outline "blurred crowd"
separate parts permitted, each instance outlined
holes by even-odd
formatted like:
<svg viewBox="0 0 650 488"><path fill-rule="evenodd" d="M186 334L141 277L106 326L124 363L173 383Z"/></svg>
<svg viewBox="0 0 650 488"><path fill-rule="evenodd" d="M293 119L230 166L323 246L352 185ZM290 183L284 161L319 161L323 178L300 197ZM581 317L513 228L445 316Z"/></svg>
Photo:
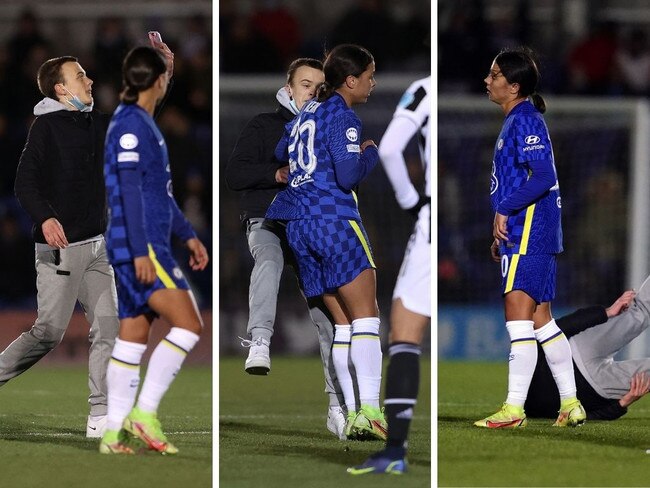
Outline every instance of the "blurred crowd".
<svg viewBox="0 0 650 488"><path fill-rule="evenodd" d="M238 73L283 72L292 60L302 55L322 59L324 51L340 43L356 43L364 46L372 52L380 71L418 70L423 71L430 69L430 50L423 42L430 35L430 0L357 0L350 2L335 2L331 4L316 2L287 2L280 0L259 0L252 2L238 2L234 0L221 0L219 5L220 69L222 73ZM335 8L343 4L340 14L329 17L319 9Z"/></svg>
<svg viewBox="0 0 650 488"><path fill-rule="evenodd" d="M619 23L609 20L602 20L596 11L584 12L584 18L577 17L574 22L585 25L584 32L579 34L569 32L563 17L567 15L560 2L552 3L550 18L543 22L534 15L534 2L526 0L511 3L509 8L500 8L497 14L487 15L496 2L487 0L439 1L439 88L441 92L468 93L484 93L484 79L493 58L502 48L523 45L531 47L538 53L542 72L541 93L612 96L650 96L650 30L645 23ZM590 10L597 7L589 5Z"/></svg>
<svg viewBox="0 0 650 488"><path fill-rule="evenodd" d="M119 16L99 18L95 23L94 43L75 52L62 52L57 40L44 34L41 20L33 10L24 10L16 21L12 32L5 43L0 45L0 152L2 159L0 166L0 308L10 306L33 307L35 290L34 245L31 236L32 223L13 195L13 185L17 166L33 117L33 107L42 97L36 85L36 73L40 65L49 58L64 55L76 56L90 78L94 80L93 91L95 106L103 112L112 113L119 102L122 59L129 50L137 45L147 43L146 31L137 37L130 33L125 19ZM182 35L175 38L161 31L163 39L175 54L173 85L165 104L156 120L166 139L171 162L174 192L179 205L209 250L212 242L212 20L199 15L178 20L183 23ZM211 269L201 273L188 273L202 306L211 306ZM178 263L187 263L187 256L179 250Z"/></svg>

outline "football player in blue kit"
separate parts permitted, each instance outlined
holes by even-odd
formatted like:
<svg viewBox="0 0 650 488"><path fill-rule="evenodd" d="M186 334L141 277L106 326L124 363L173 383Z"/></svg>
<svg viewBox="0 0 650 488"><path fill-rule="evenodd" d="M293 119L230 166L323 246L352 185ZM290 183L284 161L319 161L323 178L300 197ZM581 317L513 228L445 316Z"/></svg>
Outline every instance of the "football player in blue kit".
<svg viewBox="0 0 650 488"><path fill-rule="evenodd" d="M571 350L568 340L552 318L550 304L555 295L556 257L562 251L561 202L551 142L543 116L546 109L544 100L536 91L540 75L531 51L525 48L500 51L494 60L485 81L489 99L500 106L506 117L495 147L491 181L491 199L494 212L492 256L501 266L506 326L511 340L507 398L498 412L474 423L477 427L494 428L515 428L527 425L524 406L537 360L537 341L541 344L560 394L559 416L553 426L579 426L586 420L586 413L577 397Z"/></svg>
<svg viewBox="0 0 650 488"><path fill-rule="evenodd" d="M335 321L335 333L332 354L335 370L343 393L347 411L346 438L372 437L386 440L386 423L379 405L382 359L379 334L380 319L376 299L376 274L371 248L360 217L354 189L375 166L378 160L377 147L372 140L361 141L361 122L351 108L354 104L365 103L375 85L374 75L375 65L372 55L362 47L350 44L335 46L328 54L324 63L325 82L319 90L317 99L306 103L296 118L287 125L287 131L276 149L277 159L289 162L290 173L287 188L277 194L266 214L267 218L286 221L288 241L297 259L302 288L307 297L322 296ZM357 406L348 360L354 365L359 401Z"/></svg>
<svg viewBox="0 0 650 488"><path fill-rule="evenodd" d="M115 112L109 125L105 147L105 178L110 216L107 238L108 255L117 279L120 329L107 371L108 397L107 429L98 449L105 454L131 454L135 451L126 442L129 435L139 438L152 450L165 454L175 454L179 450L165 438L157 417L158 405L180 368L185 357L198 341L203 325L196 303L182 272L172 257L171 233L184 242L190 254L190 267L194 270L204 270L208 262L208 253L179 209L173 197L168 156L164 139L152 117L156 106L163 98L167 90L169 79L165 60L160 53L150 47L138 47L129 52L124 61L122 102ZM151 323L160 314L171 326L169 333L155 348L151 356L142 388L135 403L139 382L140 363L148 341Z"/></svg>

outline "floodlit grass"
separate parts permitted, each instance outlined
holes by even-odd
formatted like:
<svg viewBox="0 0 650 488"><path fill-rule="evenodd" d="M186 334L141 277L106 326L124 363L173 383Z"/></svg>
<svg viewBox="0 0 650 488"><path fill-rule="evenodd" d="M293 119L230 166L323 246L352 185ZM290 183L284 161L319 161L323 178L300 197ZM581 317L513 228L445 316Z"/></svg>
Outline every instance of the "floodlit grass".
<svg viewBox="0 0 650 488"><path fill-rule="evenodd" d="M181 487L203 488L212 486L212 450L211 367L187 367L182 369L162 403L158 414L168 438L181 450L177 456L164 456L151 453L135 456L111 456L98 454L99 440L85 439L85 429L88 412L87 399L87 367L61 368L38 365L0 388L0 452L2 456L2 467L0 471L0 486L20 488L135 487L151 486L156 488Z"/></svg>
<svg viewBox="0 0 650 488"><path fill-rule="evenodd" d="M650 446L650 400L644 398L630 407L628 414L616 421L588 421L584 426L576 428L551 428L552 420L530 419L526 428L510 430L488 430L474 427L472 422L495 412L505 398L507 385L507 363L480 363L440 362L438 368L438 486L598 486L603 487L650 486L650 455L645 452Z"/></svg>
<svg viewBox="0 0 650 488"><path fill-rule="evenodd" d="M369 455L384 447L380 441L339 441L326 429L327 397L323 392L324 386L322 367L319 358L306 358L272 357L272 370L269 376L250 376L243 371L244 356L236 358L221 358L219 365L220 397L219 426L219 487L234 488L286 488L401 487L406 488L431 486L430 375L430 363L428 358L422 362L421 389L409 440L409 472L401 477L377 475L353 476L346 473L346 467L360 463Z"/></svg>

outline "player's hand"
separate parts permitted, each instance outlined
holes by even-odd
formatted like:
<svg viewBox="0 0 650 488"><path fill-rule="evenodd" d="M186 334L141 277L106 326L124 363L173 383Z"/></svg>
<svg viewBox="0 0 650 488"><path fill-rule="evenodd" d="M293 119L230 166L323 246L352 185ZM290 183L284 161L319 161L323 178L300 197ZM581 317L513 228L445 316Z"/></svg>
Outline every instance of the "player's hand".
<svg viewBox="0 0 650 488"><path fill-rule="evenodd" d="M374 141L370 139L363 142L360 147L361 152L363 152L367 147L372 146L376 148L378 148L377 147Z"/></svg>
<svg viewBox="0 0 650 488"><path fill-rule="evenodd" d="M648 393L650 388L650 378L643 371L632 376L630 390L619 400L619 404L623 407L627 407Z"/></svg>
<svg viewBox="0 0 650 488"><path fill-rule="evenodd" d="M426 197L422 195L420 195L417 204L411 208L405 209L414 219L418 219L420 209L431 202L431 197Z"/></svg>
<svg viewBox="0 0 650 488"><path fill-rule="evenodd" d="M508 217L495 212L495 216L493 226L493 236L495 240L502 241L508 241L507 224Z"/></svg>
<svg viewBox="0 0 650 488"><path fill-rule="evenodd" d="M151 259L147 256L141 256L134 258L134 263L136 278L140 283L147 284L153 284L156 279L156 272L155 267Z"/></svg>
<svg viewBox="0 0 650 488"><path fill-rule="evenodd" d="M500 243L499 241L495 239L491 245L490 250L490 251L492 258L495 262L499 262L501 261L501 257L499 247L500 247Z"/></svg>
<svg viewBox="0 0 650 488"><path fill-rule="evenodd" d="M164 55L167 65L167 72L170 79L173 75L174 67L174 54L167 45L166 43L151 40L152 46L160 51Z"/></svg>
<svg viewBox="0 0 650 488"><path fill-rule="evenodd" d="M192 270L197 271L201 271L205 269L209 261L209 258L207 250L201 241L197 238L192 238L187 241L186 244L187 247L190 252L189 264Z"/></svg>
<svg viewBox="0 0 650 488"><path fill-rule="evenodd" d="M62 225L56 218L52 217L44 221L41 226L43 234L46 240L47 244L58 249L65 248L69 244Z"/></svg>
<svg viewBox="0 0 650 488"><path fill-rule="evenodd" d="M277 170L276 171L275 176L275 180L277 183L281 183L286 184L288 181L289 167L288 165L282 167Z"/></svg>
<svg viewBox="0 0 650 488"><path fill-rule="evenodd" d="M607 317L610 318L618 315L627 309L632 302L636 295L636 292L633 290L627 290L609 307L606 309Z"/></svg>

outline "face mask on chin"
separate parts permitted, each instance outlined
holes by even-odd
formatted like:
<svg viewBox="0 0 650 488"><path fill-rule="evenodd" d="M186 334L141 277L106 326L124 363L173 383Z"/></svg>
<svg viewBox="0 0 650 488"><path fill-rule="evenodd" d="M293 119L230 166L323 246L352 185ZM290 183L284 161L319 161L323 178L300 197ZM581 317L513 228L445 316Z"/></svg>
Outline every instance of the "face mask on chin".
<svg viewBox="0 0 650 488"><path fill-rule="evenodd" d="M73 94L64 86L65 91L70 95L70 98L66 97L65 99L67 103L73 107L81 112L88 112L92 111L93 107L93 102L89 105L84 104L77 96Z"/></svg>

